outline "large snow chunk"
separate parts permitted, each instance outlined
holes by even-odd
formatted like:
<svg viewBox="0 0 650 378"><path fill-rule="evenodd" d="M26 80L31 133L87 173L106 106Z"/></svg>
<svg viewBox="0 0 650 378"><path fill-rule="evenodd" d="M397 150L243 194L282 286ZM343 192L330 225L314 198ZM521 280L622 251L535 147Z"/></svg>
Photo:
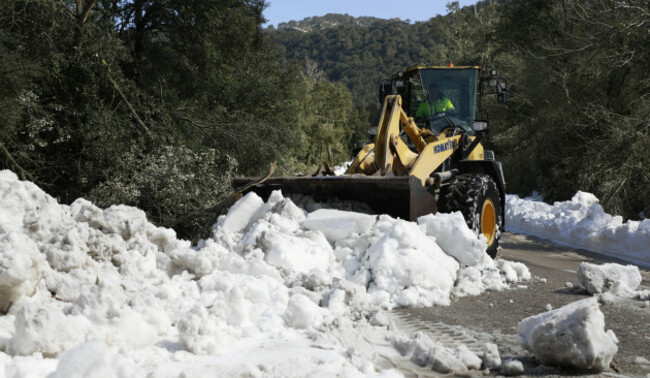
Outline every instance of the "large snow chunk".
<svg viewBox="0 0 650 378"><path fill-rule="evenodd" d="M484 344L481 356L482 362L485 368L491 369L500 367L502 363L498 349L497 345L489 342Z"/></svg>
<svg viewBox="0 0 650 378"><path fill-rule="evenodd" d="M582 369L590 369L602 371L608 368L618 348L617 345L618 341L612 330L605 331L604 314L600 311L597 301L593 298L583 300L571 303L563 307L527 318L519 322L517 330L520 343L528 350L533 353L542 364L574 367Z"/></svg>
<svg viewBox="0 0 650 378"><path fill-rule="evenodd" d="M266 252L265 261L270 264L275 266L288 268L299 273L307 273L313 269L322 271L326 271L335 260L334 254L330 245L325 238L322 233L315 231L308 231L301 235L294 235L279 233L265 233L263 239L262 243L265 247Z"/></svg>
<svg viewBox="0 0 650 378"><path fill-rule="evenodd" d="M320 209L309 214L302 224L306 228L312 230L321 230L330 243L344 238L353 233L360 234L367 232L376 220L376 216L352 212L329 209Z"/></svg>
<svg viewBox="0 0 650 378"><path fill-rule="evenodd" d="M478 238L474 232L470 230L465 221L463 215L459 212L449 214L441 213L431 214L418 218L418 224L423 226L429 236L435 237L437 244L441 247L444 252L453 257L463 265L468 266L473 266L479 264L486 255L487 243L484 237Z"/></svg>
<svg viewBox="0 0 650 378"><path fill-rule="evenodd" d="M611 263L600 265L582 262L577 270L577 274L581 284L591 294L598 294L608 292L621 295L632 295L641 283L642 277L637 266L631 265L624 266L619 264Z"/></svg>
<svg viewBox="0 0 650 378"><path fill-rule="evenodd" d="M368 263L376 289L387 292L400 306L416 305L421 306L430 306L434 304L448 305L450 294L454 284L459 266L458 262L443 252L433 240L427 237L417 225L411 222L399 221L381 238L368 249Z"/></svg>
<svg viewBox="0 0 650 378"><path fill-rule="evenodd" d="M43 260L35 243L22 233L12 232L10 234L0 236L0 312L6 312L10 305L24 295L29 296L33 294L39 279L39 266Z"/></svg>
<svg viewBox="0 0 650 378"><path fill-rule="evenodd" d="M241 232L247 228L251 224L262 217L264 212L264 202L258 195L253 192L250 192L240 199L231 207L221 225L222 230L229 233Z"/></svg>

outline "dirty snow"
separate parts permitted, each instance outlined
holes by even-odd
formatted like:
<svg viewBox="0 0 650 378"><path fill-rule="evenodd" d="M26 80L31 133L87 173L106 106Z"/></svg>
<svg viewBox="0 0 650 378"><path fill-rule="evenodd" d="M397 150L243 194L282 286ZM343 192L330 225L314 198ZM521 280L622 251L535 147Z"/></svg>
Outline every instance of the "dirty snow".
<svg viewBox="0 0 650 378"><path fill-rule="evenodd" d="M413 338L397 337L393 338L393 344L398 351L404 356L408 357L413 363L421 367L426 367L439 373L446 374L464 375L468 374L470 370L479 370L484 361L474 353L470 351L466 345L462 344L458 347L452 349L444 346L434 340L428 335L419 331ZM496 357L491 357L494 359L499 358L497 350ZM494 354L494 349L490 351Z"/></svg>
<svg viewBox="0 0 650 378"><path fill-rule="evenodd" d="M502 364L500 372L504 375L509 376L515 376L520 375L524 372L524 368L522 362L516 359L508 359Z"/></svg>
<svg viewBox="0 0 650 378"><path fill-rule="evenodd" d="M627 297L631 297L636 294L636 290L640 285L642 281L642 277L637 266L633 265L623 265L612 263L606 263L601 265L582 262L576 272L582 286L591 294L609 293Z"/></svg>
<svg viewBox="0 0 650 378"><path fill-rule="evenodd" d="M630 220L624 223L622 217L605 213L597 198L593 194L578 191L570 201L556 202L552 205L547 204L534 197L522 199L515 195L508 195L506 199L506 229L512 232L523 233L555 241L572 247L585 249L627 261L645 267L650 267L650 219L639 221Z"/></svg>
<svg viewBox="0 0 650 378"><path fill-rule="evenodd" d="M453 350L417 335L406 335L394 330L387 310L401 306L449 305L453 296L477 295L486 290L502 290L531 276L524 265L502 260L492 261L462 220L450 216L446 228L467 251L460 251L455 243L447 243L441 229L431 226L437 220L429 216L418 223L335 210L306 211L277 191L265 202L252 193L244 197L213 225L212 237L193 246L187 241L177 239L174 231L149 224L143 211L122 205L101 209L81 198L68 206L59 204L32 183L19 181L11 171L0 171L0 333L0 376L70 377L97 376L127 377L228 376L400 376L391 361L413 361L437 371L460 373L501 364L496 347L487 345L480 357L461 345Z"/></svg>
<svg viewBox="0 0 650 378"><path fill-rule="evenodd" d="M595 298L588 298L567 305L557 309L526 318L519 322L517 329L518 338L522 346L533 354L541 364L553 366L562 366L601 371L608 369L613 358L618 349L618 340L612 330L605 331L605 324L604 317Z"/></svg>

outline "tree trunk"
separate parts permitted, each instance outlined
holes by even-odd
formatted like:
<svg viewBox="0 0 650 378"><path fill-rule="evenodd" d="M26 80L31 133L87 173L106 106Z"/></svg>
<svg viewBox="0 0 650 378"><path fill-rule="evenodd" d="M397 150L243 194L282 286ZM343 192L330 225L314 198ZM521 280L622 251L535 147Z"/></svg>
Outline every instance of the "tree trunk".
<svg viewBox="0 0 650 378"><path fill-rule="evenodd" d="M76 12L75 16L77 25L76 36L76 45L80 50L83 44L83 40L84 28L86 24L91 11L97 5L97 0L85 1L87 0L75 0L76 4Z"/></svg>

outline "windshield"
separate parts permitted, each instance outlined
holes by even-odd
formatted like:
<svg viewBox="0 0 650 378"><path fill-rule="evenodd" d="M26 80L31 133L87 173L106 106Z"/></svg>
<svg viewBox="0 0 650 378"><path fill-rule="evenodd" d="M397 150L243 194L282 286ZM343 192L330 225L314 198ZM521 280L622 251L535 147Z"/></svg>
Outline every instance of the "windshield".
<svg viewBox="0 0 650 378"><path fill-rule="evenodd" d="M448 126L450 120L467 131L472 131L472 125L475 115L477 84L477 70L472 68L464 69L423 69L419 71L420 77L414 76L411 81L411 97L409 103L409 114L417 120L423 121L434 130L439 132Z"/></svg>

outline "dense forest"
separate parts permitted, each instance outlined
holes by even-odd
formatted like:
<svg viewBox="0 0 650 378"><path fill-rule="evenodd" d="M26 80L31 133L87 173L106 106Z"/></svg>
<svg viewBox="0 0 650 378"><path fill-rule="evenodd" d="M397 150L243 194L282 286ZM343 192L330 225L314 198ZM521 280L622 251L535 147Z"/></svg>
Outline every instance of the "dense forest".
<svg viewBox="0 0 650 378"><path fill-rule="evenodd" d="M271 161L278 161L281 174L307 172L323 161L338 163L350 158L352 148L378 116L377 81L407 66L419 64L491 64L511 83L509 107L490 106L493 147L504 164L510 192L527 194L536 189L552 200L568 198L579 189L596 193L608 210L636 219L642 211L650 215L650 32L650 4L643 0L619 1L517 0L485 1L465 9L451 2L448 14L422 22L330 15L263 28L266 0L7 0L0 3L0 166L32 181L65 203L84 196L102 206L121 203L142 207L153 221L166 226L219 204L228 193L232 175L260 175Z"/></svg>

